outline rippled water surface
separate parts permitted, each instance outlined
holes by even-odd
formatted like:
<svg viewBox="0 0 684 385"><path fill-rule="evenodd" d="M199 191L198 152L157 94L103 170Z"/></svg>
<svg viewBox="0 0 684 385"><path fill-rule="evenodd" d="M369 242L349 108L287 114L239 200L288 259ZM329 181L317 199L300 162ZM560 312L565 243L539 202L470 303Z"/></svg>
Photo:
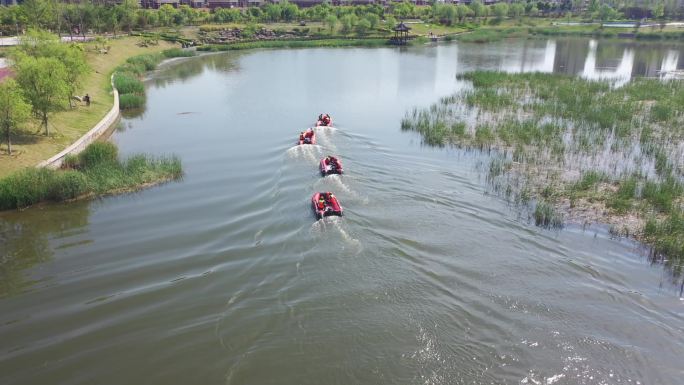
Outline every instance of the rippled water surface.
<svg viewBox="0 0 684 385"><path fill-rule="evenodd" d="M510 41L489 45L447 45L410 48L273 50L211 55L166 65L149 80L147 110L140 116L123 119L123 126L113 137L123 153L179 154L186 170L183 180L132 194L72 204L47 206L0 215L0 384L681 384L684 373L684 303L662 269L648 265L638 244L610 238L600 227L570 228L557 232L535 228L521 212L489 193L478 169L488 154L424 147L416 134L400 132L399 123L408 108L426 106L461 87L454 74L472 69L541 70L625 81L634 75L665 76L684 67L682 47L581 40ZM315 221L308 202L314 191L335 191L345 209L345 217ZM332 113L338 129L318 129L318 146L294 147L297 136L322 110ZM317 161L329 153L341 156L347 174L320 178Z"/></svg>

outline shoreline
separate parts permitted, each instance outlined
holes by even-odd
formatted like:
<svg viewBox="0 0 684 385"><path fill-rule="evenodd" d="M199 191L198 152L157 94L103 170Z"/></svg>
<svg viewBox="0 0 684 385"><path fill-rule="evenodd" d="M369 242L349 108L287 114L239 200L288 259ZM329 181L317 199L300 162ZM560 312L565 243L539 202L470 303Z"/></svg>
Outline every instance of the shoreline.
<svg viewBox="0 0 684 385"><path fill-rule="evenodd" d="M136 37L122 37L109 41L110 48L107 54L100 53L89 43L84 44L91 70L83 79L78 94L89 93L92 99L90 107L76 101L74 107L55 113L51 118L50 126L51 136L37 135L34 122L30 122L24 129L13 136L14 148L13 154L9 157L4 148L0 156L0 178L6 177L27 168L34 168L40 164L44 164L73 145L92 130L112 111L114 104L112 81L112 76L116 67L125 63L128 58L142 54L159 52L175 46L166 42L160 41L158 45L151 47L141 47ZM108 130L104 129L101 134L105 135L114 128L115 124Z"/></svg>
<svg viewBox="0 0 684 385"><path fill-rule="evenodd" d="M327 38L279 39L267 39L238 41L222 44L208 44L197 47L196 52L200 54L237 50L242 50L266 48L282 48L286 49L301 48L332 47L379 47L384 46L389 47L393 46L388 38L364 37L333 37ZM79 146L82 141L89 140L89 143L103 137L106 133L107 129L102 130L103 121L109 118L116 102L113 100L111 109L93 127L57 153L48 158L39 161L36 167L42 167L57 163L57 168L59 159L74 151L79 152L74 148ZM587 31L580 33L572 30L573 26L555 26L549 27L558 30L559 34L552 34L538 33L542 27L522 26L518 27L508 27L517 30L527 30L529 38L549 38L555 36L566 36L615 38L626 39L637 41L642 40L634 37L610 36L595 35ZM460 40L459 35L467 41L467 36L479 31L496 30L501 27L488 27L484 26L474 30L438 35L438 42L449 40ZM98 133L96 138L86 139L83 138L92 135L96 127L103 132ZM414 44L422 42L421 35L416 35L413 40ZM178 58L168 58L158 65L165 65ZM109 129L115 124L116 120L111 120ZM12 172L19 170L22 167L14 167ZM138 55L132 55L125 58L128 59ZM645 41L654 42L650 38ZM112 69L111 76L116 71Z"/></svg>

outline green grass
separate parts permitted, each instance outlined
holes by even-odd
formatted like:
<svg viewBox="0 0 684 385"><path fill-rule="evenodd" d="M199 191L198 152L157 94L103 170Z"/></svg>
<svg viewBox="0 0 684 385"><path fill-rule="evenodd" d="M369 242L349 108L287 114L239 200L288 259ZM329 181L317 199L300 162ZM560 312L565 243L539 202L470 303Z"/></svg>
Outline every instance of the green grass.
<svg viewBox="0 0 684 385"><path fill-rule="evenodd" d="M198 51L206 51L213 52L264 48L297 48L320 47L346 47L350 46L369 47L375 47L389 45L389 40L381 38L361 39L341 39L338 38L334 39L302 40L271 40L263 41L243 42L219 45L215 44L198 47Z"/></svg>
<svg viewBox="0 0 684 385"><path fill-rule="evenodd" d="M136 109L144 107L146 102L146 98L145 95L133 94L124 94L120 96L120 109L125 110L132 109Z"/></svg>
<svg viewBox="0 0 684 385"><path fill-rule="evenodd" d="M544 201L539 201L535 208L534 214L535 224L538 226L546 228L558 228L562 227L563 220L561 214L550 204Z"/></svg>
<svg viewBox="0 0 684 385"><path fill-rule="evenodd" d="M136 77L130 72L118 72L114 74L113 82L114 80L114 85L120 94L137 93L144 93L144 84Z"/></svg>
<svg viewBox="0 0 684 385"><path fill-rule="evenodd" d="M505 38L519 38L528 36L528 28L511 27L506 28L480 28L470 33L466 33L456 36L456 39L462 42L471 43L487 43L499 41Z"/></svg>
<svg viewBox="0 0 684 385"><path fill-rule="evenodd" d="M162 51L162 55L166 58L191 57L192 57L196 55L197 54L193 51L185 50L178 48L171 48L173 49L169 49Z"/></svg>
<svg viewBox="0 0 684 385"><path fill-rule="evenodd" d="M99 195L136 189L146 185L182 177L182 168L180 160L175 157L167 157L155 158L144 155L136 155L124 161L118 160L116 147L112 143L96 142L87 147L80 155L69 157L66 161L67 169L53 170L45 168L27 168L0 179L0 210L23 208L42 202L49 201L57 202L74 199L92 194Z"/></svg>
<svg viewBox="0 0 684 385"><path fill-rule="evenodd" d="M644 237L652 246L652 258L659 261L665 260L667 265L671 267L675 275L681 276L683 268L681 262L684 257L684 215L680 211L662 220L651 218L646 224L644 228Z"/></svg>
<svg viewBox="0 0 684 385"><path fill-rule="evenodd" d="M500 93L495 89L487 88L485 89L478 89L466 96L466 103L470 106L477 106L480 108L487 110L495 110L512 106L514 101L511 96L505 93Z"/></svg>
<svg viewBox="0 0 684 385"><path fill-rule="evenodd" d="M95 49L95 43L89 43L83 44L91 71L83 77L81 87L76 91L77 95L89 94L92 101L88 107L83 103L78 103L72 108L55 113L51 119L51 131L55 134L48 137L29 134L25 135L20 135L14 148L18 155L10 157L0 151L0 178L27 167L31 167L56 154L72 143L91 129L111 110L113 103L113 97L111 91L111 76L115 68L126 64L126 59L131 56L165 50L173 46L168 43L161 41L158 45L147 47L138 46L139 38L123 37L110 40L106 43L109 47L107 55ZM27 132L37 131L32 122L27 128Z"/></svg>
<svg viewBox="0 0 684 385"><path fill-rule="evenodd" d="M616 193L608 195L606 206L614 210L620 214L624 214L633 207L633 200L636 196L638 181L635 177L630 177L619 182L619 187Z"/></svg>
<svg viewBox="0 0 684 385"><path fill-rule="evenodd" d="M579 181L578 181L571 187L575 190L580 191L586 191L591 189L595 187L599 183L607 181L608 177L603 173L592 170L583 173Z"/></svg>

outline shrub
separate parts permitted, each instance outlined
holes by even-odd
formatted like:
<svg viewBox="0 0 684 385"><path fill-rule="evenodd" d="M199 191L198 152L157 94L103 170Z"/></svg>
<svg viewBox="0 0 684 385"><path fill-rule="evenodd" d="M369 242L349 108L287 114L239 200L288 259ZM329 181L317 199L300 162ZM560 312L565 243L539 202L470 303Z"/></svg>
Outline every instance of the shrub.
<svg viewBox="0 0 684 385"><path fill-rule="evenodd" d="M70 170L55 173L55 177L51 186L50 189L49 199L57 201L62 201L76 198L84 194L88 191L88 184L86 176L81 172Z"/></svg>
<svg viewBox="0 0 684 385"><path fill-rule="evenodd" d="M598 183L607 180L607 176L606 175L596 171L588 171L583 173L581 178L573 187L578 190L585 191L593 187Z"/></svg>
<svg viewBox="0 0 684 385"><path fill-rule="evenodd" d="M146 99L144 95L130 94L124 94L120 96L120 109L124 110L129 109L141 108L145 105Z"/></svg>
<svg viewBox="0 0 684 385"><path fill-rule="evenodd" d="M97 142L88 146L77 158L69 157L69 164L81 164L77 170L55 170L44 168L26 168L0 180L0 210L23 208L46 200L62 201L76 198L89 193L106 193L114 191L124 191L136 188L146 183L180 178L182 174L181 161L176 157L167 157L155 158L144 155L137 155L123 162L118 161L116 148L112 143Z"/></svg>
<svg viewBox="0 0 684 385"><path fill-rule="evenodd" d="M77 169L80 167L79 158L77 155L67 154L63 159L62 164L62 168L69 169Z"/></svg>
<svg viewBox="0 0 684 385"><path fill-rule="evenodd" d="M49 194L49 189L52 184L54 177L54 171L46 169L27 168L0 180L0 209L4 210L9 209L26 207L46 199Z"/></svg>
<svg viewBox="0 0 684 385"><path fill-rule="evenodd" d="M85 168L91 168L103 164L109 164L117 162L118 154L118 150L116 146L109 142L96 142L89 145L84 151L79 154L80 164Z"/></svg>
<svg viewBox="0 0 684 385"><path fill-rule="evenodd" d="M163 55L167 58L186 57L190 57L195 56L195 52L193 51L185 50L178 48L171 48L173 49L168 49L162 52Z"/></svg>
<svg viewBox="0 0 684 385"><path fill-rule="evenodd" d="M129 58L127 62L132 64L136 66L140 66L146 70L146 71L150 71L155 69L157 65L162 59L162 55L158 54L147 54L145 55L141 55Z"/></svg>
<svg viewBox="0 0 684 385"><path fill-rule="evenodd" d="M130 74L117 72L114 76L113 82L115 87L120 94L137 93L144 93L144 84L138 79Z"/></svg>
<svg viewBox="0 0 684 385"><path fill-rule="evenodd" d="M562 226L562 218L561 214L557 212L555 208L551 205L543 201L538 202L534 212L535 224L542 227L547 228L558 228Z"/></svg>

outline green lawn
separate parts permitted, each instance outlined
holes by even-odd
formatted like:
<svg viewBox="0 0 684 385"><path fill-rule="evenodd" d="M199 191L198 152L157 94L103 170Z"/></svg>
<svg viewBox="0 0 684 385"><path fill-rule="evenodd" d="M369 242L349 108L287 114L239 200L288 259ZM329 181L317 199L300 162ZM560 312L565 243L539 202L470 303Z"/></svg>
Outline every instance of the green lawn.
<svg viewBox="0 0 684 385"><path fill-rule="evenodd" d="M77 93L81 95L88 93L91 97L91 106L86 106L80 103L70 110L57 113L50 118L51 137L45 137L36 125L28 126L24 135L13 138L13 156L7 156L5 144L0 145L0 177L7 175L12 172L27 167L31 167L61 151L93 127L111 109L113 102L113 97L111 93L110 78L113 69L122 64L130 57L146 53L159 52L174 45L161 41L157 46L145 47L138 47L139 38L125 37L111 40L106 44L111 47L106 54L96 52L92 43L86 44L87 58L92 70L83 81L83 85Z"/></svg>

